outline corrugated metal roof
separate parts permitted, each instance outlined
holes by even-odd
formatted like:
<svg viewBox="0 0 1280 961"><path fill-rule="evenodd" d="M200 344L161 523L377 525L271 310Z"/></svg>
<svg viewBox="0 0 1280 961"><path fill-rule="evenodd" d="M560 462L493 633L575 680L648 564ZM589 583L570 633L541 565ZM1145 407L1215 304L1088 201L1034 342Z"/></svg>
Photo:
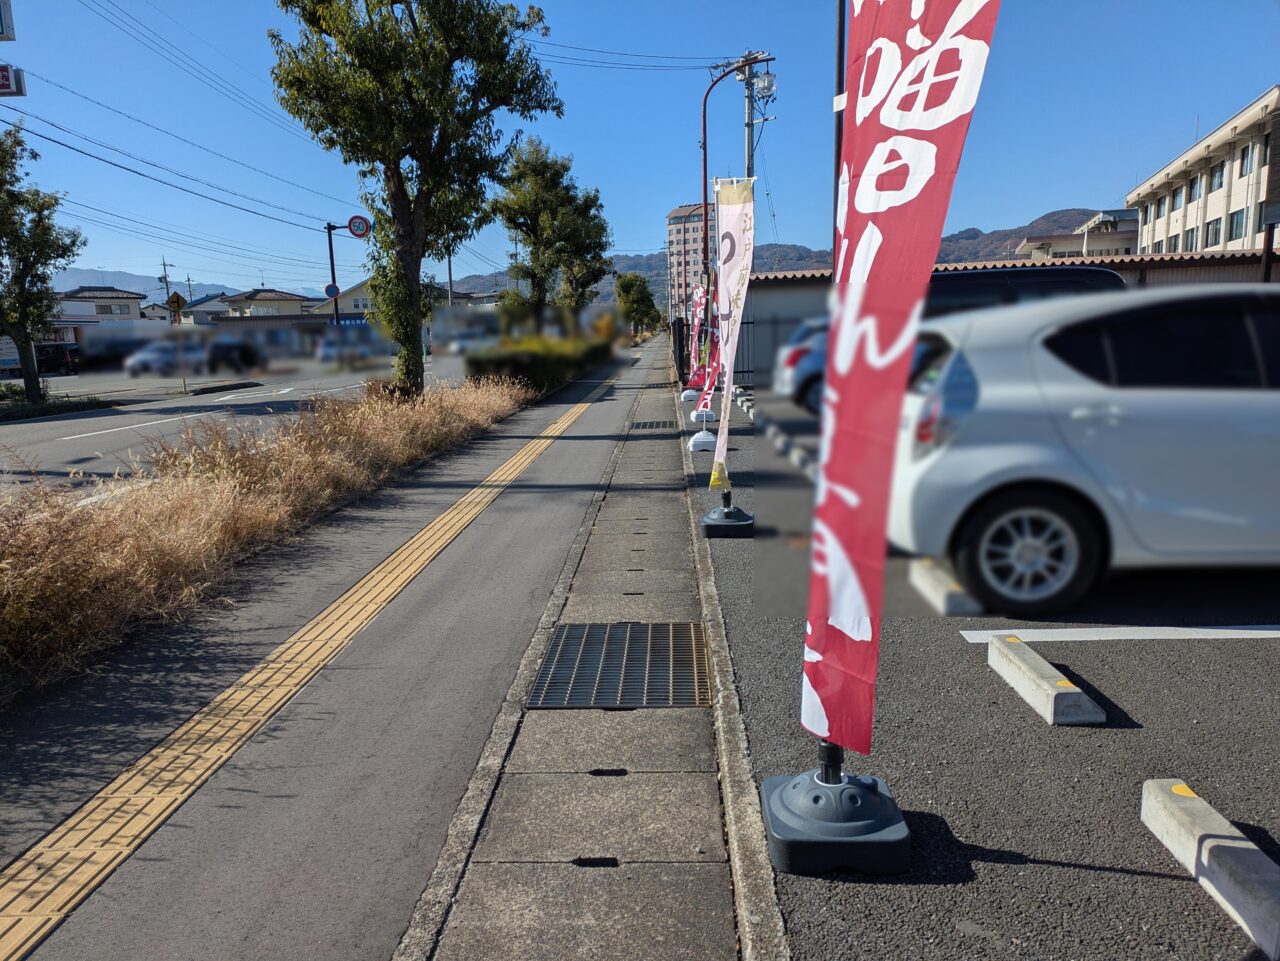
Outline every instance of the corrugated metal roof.
<svg viewBox="0 0 1280 961"><path fill-rule="evenodd" d="M1204 264L1260 264L1262 251L1258 250L1243 251L1219 251L1164 254L1063 257L1044 260L1014 259L1008 260L939 264L934 269L944 272L954 272L983 269L1067 266L1117 267L1122 266L1168 267L1189 266Z"/></svg>
<svg viewBox="0 0 1280 961"><path fill-rule="evenodd" d="M781 282L801 280L824 280L829 282L832 278L833 272L832 268L809 268L800 270L753 272L751 276L751 281L760 283Z"/></svg>

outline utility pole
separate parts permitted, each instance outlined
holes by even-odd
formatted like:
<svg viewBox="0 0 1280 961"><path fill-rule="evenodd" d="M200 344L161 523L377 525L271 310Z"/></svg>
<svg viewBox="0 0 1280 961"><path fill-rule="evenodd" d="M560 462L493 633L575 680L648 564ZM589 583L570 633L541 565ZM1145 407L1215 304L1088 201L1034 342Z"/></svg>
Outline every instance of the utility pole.
<svg viewBox="0 0 1280 961"><path fill-rule="evenodd" d="M453 305L453 285L452 262L452 254L450 250L446 255L447 267L447 304L451 312Z"/></svg>
<svg viewBox="0 0 1280 961"><path fill-rule="evenodd" d="M754 161L755 139L754 134L755 112L755 64L748 64L740 75L744 81L745 99L745 176L749 179L754 176Z"/></svg>
<svg viewBox="0 0 1280 961"><path fill-rule="evenodd" d="M192 288L192 282L189 273L186 278L186 282L188 289L188 301L195 300L193 293Z"/></svg>

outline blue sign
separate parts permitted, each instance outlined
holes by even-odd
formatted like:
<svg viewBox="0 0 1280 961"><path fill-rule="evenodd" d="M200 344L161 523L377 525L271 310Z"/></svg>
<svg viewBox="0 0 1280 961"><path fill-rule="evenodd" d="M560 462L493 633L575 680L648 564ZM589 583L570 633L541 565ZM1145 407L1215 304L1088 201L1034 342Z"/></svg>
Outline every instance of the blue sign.
<svg viewBox="0 0 1280 961"><path fill-rule="evenodd" d="M340 293L340 288L335 284L327 284L324 290L326 297L332 299L337 297Z"/></svg>

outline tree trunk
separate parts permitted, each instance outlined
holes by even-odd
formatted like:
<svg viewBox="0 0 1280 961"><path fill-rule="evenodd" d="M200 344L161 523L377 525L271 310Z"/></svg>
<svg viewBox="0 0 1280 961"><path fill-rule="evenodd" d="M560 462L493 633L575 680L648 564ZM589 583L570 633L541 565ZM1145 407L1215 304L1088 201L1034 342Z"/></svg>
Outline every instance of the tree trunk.
<svg viewBox="0 0 1280 961"><path fill-rule="evenodd" d="M423 391L425 378L422 327L424 320L421 280L421 256L415 259L411 252L404 252L396 259L405 300L403 305L406 315L401 325L397 339L400 346L394 367L397 386L405 394L418 397Z"/></svg>
<svg viewBox="0 0 1280 961"><path fill-rule="evenodd" d="M44 400L43 387L39 374L35 351L34 339L29 336L12 336L17 331L10 331L9 334L16 346L20 361L25 393L27 402L31 404L38 404Z"/></svg>

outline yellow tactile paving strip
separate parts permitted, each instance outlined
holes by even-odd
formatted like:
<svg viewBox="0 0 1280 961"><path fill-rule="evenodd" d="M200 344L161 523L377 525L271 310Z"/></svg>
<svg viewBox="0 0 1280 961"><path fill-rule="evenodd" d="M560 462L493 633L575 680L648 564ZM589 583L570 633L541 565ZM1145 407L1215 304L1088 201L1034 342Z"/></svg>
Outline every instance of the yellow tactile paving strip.
<svg viewBox="0 0 1280 961"><path fill-rule="evenodd" d="M120 865L364 627L584 413L611 384L608 380L571 408L456 503L410 539L329 606L33 846L0 872L0 961L16 961L24 957L102 883Z"/></svg>

